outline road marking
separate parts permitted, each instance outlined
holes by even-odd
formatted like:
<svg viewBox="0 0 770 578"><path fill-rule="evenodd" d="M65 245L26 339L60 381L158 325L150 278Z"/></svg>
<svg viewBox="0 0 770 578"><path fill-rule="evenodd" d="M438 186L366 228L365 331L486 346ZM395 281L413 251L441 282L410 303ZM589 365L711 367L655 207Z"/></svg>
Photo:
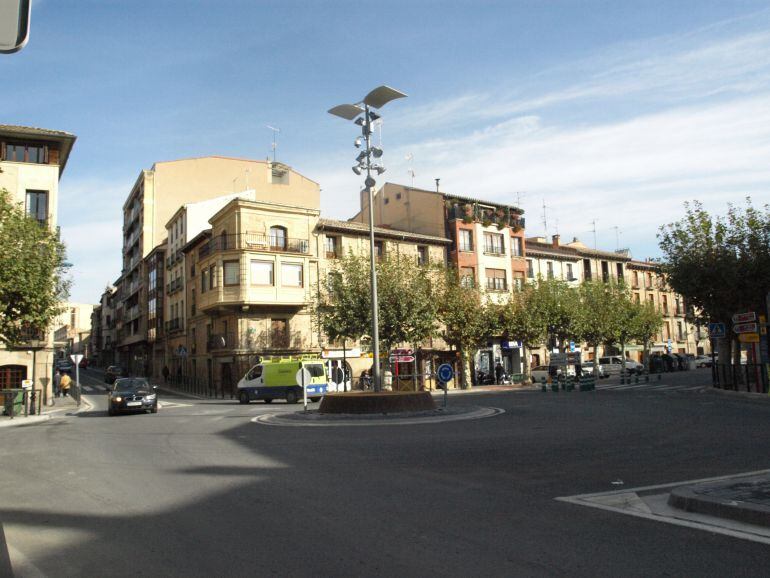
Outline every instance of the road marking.
<svg viewBox="0 0 770 578"><path fill-rule="evenodd" d="M722 518L687 512L670 507L665 502L667 493L658 491L682 486L768 474L770 470L766 469L738 474L691 480L595 493L556 497L555 500L627 515L732 537L755 542L770 544L770 530L764 527L755 526Z"/></svg>
<svg viewBox="0 0 770 578"><path fill-rule="evenodd" d="M491 407L477 407L471 412L449 415L425 416L420 417L416 416L400 418L384 418L377 416L366 418L355 418L345 417L335 418L330 414L326 414L324 421L298 421L280 420L281 414L272 413L264 414L254 417L250 421L258 424L287 427L343 427L397 425L416 425L442 423L456 421L487 418L505 413L504 409ZM313 413L310 418L318 418L319 414Z"/></svg>

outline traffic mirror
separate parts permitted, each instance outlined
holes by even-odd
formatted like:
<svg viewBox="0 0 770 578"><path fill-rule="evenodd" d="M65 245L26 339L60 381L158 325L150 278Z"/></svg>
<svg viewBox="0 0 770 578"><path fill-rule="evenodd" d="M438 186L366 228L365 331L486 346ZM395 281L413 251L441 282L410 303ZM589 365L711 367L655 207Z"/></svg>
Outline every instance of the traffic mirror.
<svg viewBox="0 0 770 578"><path fill-rule="evenodd" d="M13 53L18 51L26 44L29 34L31 0L0 0L0 53Z"/></svg>

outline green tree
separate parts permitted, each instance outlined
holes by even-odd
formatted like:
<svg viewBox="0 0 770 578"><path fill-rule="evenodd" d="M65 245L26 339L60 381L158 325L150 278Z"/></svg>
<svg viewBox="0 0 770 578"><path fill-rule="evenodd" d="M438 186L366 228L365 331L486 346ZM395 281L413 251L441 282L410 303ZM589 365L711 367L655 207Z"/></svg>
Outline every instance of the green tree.
<svg viewBox="0 0 770 578"><path fill-rule="evenodd" d="M618 309L620 302L617 295L619 287L613 283L609 283L599 280L586 280L578 288L579 305L576 317L576 324L579 328L577 331L588 346L594 349L594 359L598 360L597 346L610 342L615 339L622 321ZM598 378L599 365L597 361L594 365L594 373Z"/></svg>
<svg viewBox="0 0 770 578"><path fill-rule="evenodd" d="M648 370L649 370L649 346L659 332L663 324L663 319L661 314L657 311L652 303L647 302L643 303L634 303L634 313L630 321L631 329L630 336L632 340L643 346L643 357Z"/></svg>
<svg viewBox="0 0 770 578"><path fill-rule="evenodd" d="M65 277L65 250L56 233L27 216L20 204L14 202L9 192L3 188L0 192L0 289L0 340L7 344L18 343L31 334L43 333L60 310L60 303L66 299L69 283Z"/></svg>
<svg viewBox="0 0 770 578"><path fill-rule="evenodd" d="M471 384L470 362L472 353L491 335L498 331L498 312L496 306L488 303L477 287L464 285L456 269L445 269L440 289L435 296L438 304L438 320L444 327L443 337L448 344L454 346L460 354L462 367L461 376L461 387L466 388Z"/></svg>
<svg viewBox="0 0 770 578"><path fill-rule="evenodd" d="M536 307L535 293L537 286L532 284L526 284L521 291L515 292L501 310L500 321L501 328L512 338L521 341L524 348L523 362L525 378L530 376L530 364L526 361L528 352L544 343L547 337L548 329L547 319Z"/></svg>
<svg viewBox="0 0 770 578"><path fill-rule="evenodd" d="M438 304L434 292L436 268L418 266L415 258L405 255L392 255L377 263L379 337L383 345L383 353L401 343L415 344L438 334L437 315ZM337 262L334 268L320 284L320 291L315 310L320 329L332 340L345 339L357 340L371 333L371 301L369 256L349 254Z"/></svg>
<svg viewBox="0 0 770 578"><path fill-rule="evenodd" d="M699 202L685 203L685 218L661 227L658 235L660 247L664 254L662 269L671 288L686 299L690 308L690 318L702 324L711 321L721 321L731 328L731 315L743 311L763 311L766 293L770 287L770 208L766 205L760 209L753 206L747 197L744 209L729 203L726 216L711 216Z"/></svg>

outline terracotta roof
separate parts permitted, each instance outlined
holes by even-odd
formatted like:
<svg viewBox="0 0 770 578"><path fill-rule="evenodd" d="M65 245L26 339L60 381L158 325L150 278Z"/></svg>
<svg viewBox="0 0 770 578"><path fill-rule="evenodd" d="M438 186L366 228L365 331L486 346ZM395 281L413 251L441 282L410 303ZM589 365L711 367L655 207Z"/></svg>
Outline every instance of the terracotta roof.
<svg viewBox="0 0 770 578"><path fill-rule="evenodd" d="M535 241L525 240L525 253L528 255L543 255L558 259L573 260L577 261L580 257L576 248L561 246L555 247L549 243L542 243Z"/></svg>
<svg viewBox="0 0 770 578"><path fill-rule="evenodd" d="M10 134L28 136L55 137L61 137L75 139L76 135L67 132L41 128L16 125L0 125L0 134Z"/></svg>
<svg viewBox="0 0 770 578"><path fill-rule="evenodd" d="M379 227L375 227L374 230L376 236L380 237L429 242L443 244L450 244L451 240L444 237L433 236L387 228ZM370 230L369 225L353 221L342 221L330 219L319 219L317 227L321 230L326 230L359 234L368 234Z"/></svg>

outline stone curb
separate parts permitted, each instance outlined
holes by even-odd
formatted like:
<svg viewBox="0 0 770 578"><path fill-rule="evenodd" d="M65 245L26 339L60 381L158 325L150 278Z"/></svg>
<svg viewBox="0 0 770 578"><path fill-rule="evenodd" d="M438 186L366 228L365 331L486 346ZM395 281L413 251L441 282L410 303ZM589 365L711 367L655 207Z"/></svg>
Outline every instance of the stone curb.
<svg viewBox="0 0 770 578"><path fill-rule="evenodd" d="M668 500L668 505L682 510L724 518L755 525L770 527L770 496L761 503L750 501L736 500L736 492L750 492L754 490L762 490L766 493L766 488L770 487L770 475L758 476L678 487L671 491Z"/></svg>

